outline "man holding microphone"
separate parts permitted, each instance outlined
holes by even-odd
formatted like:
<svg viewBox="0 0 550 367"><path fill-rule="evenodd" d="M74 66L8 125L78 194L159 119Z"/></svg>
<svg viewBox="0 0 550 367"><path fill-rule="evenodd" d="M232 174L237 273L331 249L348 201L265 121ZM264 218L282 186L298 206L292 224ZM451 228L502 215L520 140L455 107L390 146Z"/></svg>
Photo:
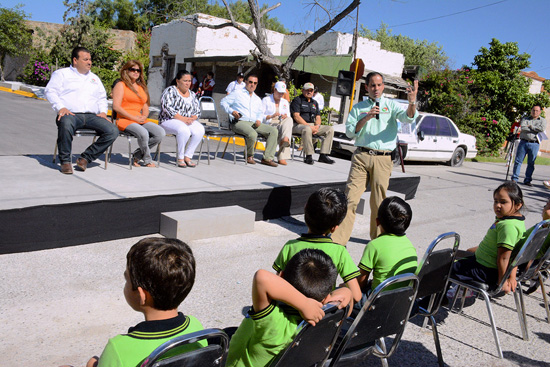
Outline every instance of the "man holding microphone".
<svg viewBox="0 0 550 367"><path fill-rule="evenodd" d="M418 81L414 80L414 88L407 88L409 106L405 112L397 102L382 96L385 87L383 77L380 73L372 72L366 76L366 86L369 99L356 104L352 109L346 122L346 136L355 139L356 150L351 160L351 166L346 188L346 194L348 201L348 209L345 219L332 236L334 242L344 245L349 241L355 220L356 209L361 196L369 183L371 188L370 205L371 214L370 227L370 233L371 239L375 239L380 233L376 223L376 219L379 205L385 198L393 165L391 154L396 147L398 119L402 122L413 122L418 115L416 108L416 98L418 87Z"/></svg>

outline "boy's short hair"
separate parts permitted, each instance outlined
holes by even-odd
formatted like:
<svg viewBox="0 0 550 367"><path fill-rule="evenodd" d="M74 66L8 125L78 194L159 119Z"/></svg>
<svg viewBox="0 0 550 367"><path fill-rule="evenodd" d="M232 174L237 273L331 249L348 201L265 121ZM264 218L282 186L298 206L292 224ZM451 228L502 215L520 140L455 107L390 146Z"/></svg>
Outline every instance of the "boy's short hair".
<svg viewBox="0 0 550 367"><path fill-rule="evenodd" d="M399 197L393 196L384 199L380 205L378 211L378 219L380 224L385 231L383 232L398 235L404 235L411 222L412 216L412 210L409 204Z"/></svg>
<svg viewBox="0 0 550 367"><path fill-rule="evenodd" d="M305 207L305 221L309 229L312 234L326 234L334 227L342 223L347 211L347 200L343 192L337 189L325 187L320 189L311 195L308 200Z"/></svg>
<svg viewBox="0 0 550 367"><path fill-rule="evenodd" d="M139 287L147 291L152 297L155 309L162 310L172 310L177 308L189 293L193 286L195 278L195 259L189 246L178 239L166 238L144 238L132 246L127 255L127 271L134 291Z"/></svg>
<svg viewBox="0 0 550 367"><path fill-rule="evenodd" d="M292 285L300 292L307 297L312 298L318 301L322 301L333 289L335 285L338 273L336 268L331 258L323 251L316 249L304 249L295 254L289 261L282 273L282 277Z"/></svg>

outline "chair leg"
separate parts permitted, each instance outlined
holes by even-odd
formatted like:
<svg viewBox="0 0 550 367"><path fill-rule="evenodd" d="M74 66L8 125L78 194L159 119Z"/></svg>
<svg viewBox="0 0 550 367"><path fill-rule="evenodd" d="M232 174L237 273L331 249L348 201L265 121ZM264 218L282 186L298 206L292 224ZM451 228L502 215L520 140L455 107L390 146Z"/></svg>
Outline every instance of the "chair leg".
<svg viewBox="0 0 550 367"><path fill-rule="evenodd" d="M540 285L540 288L543 296L543 300L544 302L547 315L547 321L550 325L550 311L549 302L544 283L544 279L541 273L539 272L538 276Z"/></svg>
<svg viewBox="0 0 550 367"><path fill-rule="evenodd" d="M157 162L157 168L161 167L160 166L160 151L161 143L159 142L157 146L156 158Z"/></svg>
<svg viewBox="0 0 550 367"><path fill-rule="evenodd" d="M384 338L382 337L375 342L375 346L376 344L375 350L378 349L379 353L378 357L381 359L381 363L383 367L388 367L387 353L387 349L386 347Z"/></svg>
<svg viewBox="0 0 550 367"><path fill-rule="evenodd" d="M134 160L131 148L131 138L129 137L127 137L128 141L129 153L129 169L132 170L133 168L133 160Z"/></svg>
<svg viewBox="0 0 550 367"><path fill-rule="evenodd" d="M221 158L224 158L224 156L226 152L227 147L229 143L229 139L228 139L224 148L224 150L222 154ZM220 141L221 143L221 139L220 137Z"/></svg>
<svg viewBox="0 0 550 367"><path fill-rule="evenodd" d="M56 163L57 149L58 145L57 147L57 140L54 147L54 149L53 158L52 163Z"/></svg>
<svg viewBox="0 0 550 367"><path fill-rule="evenodd" d="M234 164L236 164L236 141L234 135L233 137L233 150ZM229 142L229 137L228 140Z"/></svg>
<svg viewBox="0 0 550 367"><path fill-rule="evenodd" d="M514 299L522 333L523 339L527 341L529 340L527 325L527 321L523 296L522 290L520 285L518 285L514 294Z"/></svg>
<svg viewBox="0 0 550 367"><path fill-rule="evenodd" d="M430 296L430 299L427 310L429 314L431 312L435 298L436 294L432 294L434 295ZM422 328L426 328L427 327L428 319L429 318L425 317L422 326Z"/></svg>
<svg viewBox="0 0 550 367"><path fill-rule="evenodd" d="M497 349L498 356L499 358L503 358L503 354L501 348L498 335L493 313L491 308L489 295L483 290L481 290L481 293L485 301L489 317L493 333Z"/></svg>
<svg viewBox="0 0 550 367"><path fill-rule="evenodd" d="M440 367L444 367L444 363L439 339L435 318L433 316L429 316L432 326L432 332L436 349L438 360L438 364ZM426 323L428 320L428 318L425 318Z"/></svg>

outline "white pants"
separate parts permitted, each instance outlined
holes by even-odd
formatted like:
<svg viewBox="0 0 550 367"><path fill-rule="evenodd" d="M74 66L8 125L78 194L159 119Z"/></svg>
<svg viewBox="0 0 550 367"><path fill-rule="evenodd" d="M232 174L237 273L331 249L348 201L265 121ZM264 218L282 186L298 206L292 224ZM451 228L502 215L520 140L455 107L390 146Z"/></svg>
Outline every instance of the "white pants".
<svg viewBox="0 0 550 367"><path fill-rule="evenodd" d="M197 119L190 125L176 119L170 119L162 122L160 126L165 130L167 134L175 134L176 136L178 148L177 159L192 158L196 149L202 140L205 130L202 124Z"/></svg>

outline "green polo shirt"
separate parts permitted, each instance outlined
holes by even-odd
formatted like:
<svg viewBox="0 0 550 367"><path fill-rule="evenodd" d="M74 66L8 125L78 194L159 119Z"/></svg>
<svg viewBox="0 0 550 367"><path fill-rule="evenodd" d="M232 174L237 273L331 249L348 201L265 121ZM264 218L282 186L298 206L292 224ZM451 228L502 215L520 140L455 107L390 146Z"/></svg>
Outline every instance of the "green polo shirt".
<svg viewBox="0 0 550 367"><path fill-rule="evenodd" d="M229 349L226 365L228 367L261 367L269 365L272 360L291 342L298 332L298 326L302 320L298 311L284 304L273 302L266 309L256 312L253 310L249 311L247 315L231 339Z"/></svg>
<svg viewBox="0 0 550 367"><path fill-rule="evenodd" d="M502 247L513 251L516 245L522 237L525 231L525 217L521 216L522 217L504 217L495 221L488 230L487 233L479 245L475 253L476 261L480 264L486 267L496 269L498 268L497 263L498 248Z"/></svg>
<svg viewBox="0 0 550 367"><path fill-rule="evenodd" d="M283 271L287 263L295 254L304 249L319 249L326 253L332 260L340 276L345 283L359 276L359 271L351 257L345 246L340 245L333 242L330 236L304 234L299 239L289 241L284 245L277 257L273 265L273 269L278 272Z"/></svg>
<svg viewBox="0 0 550 367"><path fill-rule="evenodd" d="M397 275L405 273L415 273L418 265L416 250L408 238L404 235L400 236L384 233L375 239L369 242L365 248L359 264L359 268L367 272L372 273L373 279L371 289L375 289L378 285L388 278Z"/></svg>
<svg viewBox="0 0 550 367"><path fill-rule="evenodd" d="M375 102L369 98L353 106L346 122L346 136L352 139L355 138L355 146L364 147L378 150L393 151L396 147L397 129L398 127L397 122L398 118L402 122L412 123L419 114L416 110L414 117L409 118L406 111L398 103L391 99L380 97L380 110L379 119L374 118L368 121L359 132L355 132L358 121L365 117L368 112L374 107Z"/></svg>

